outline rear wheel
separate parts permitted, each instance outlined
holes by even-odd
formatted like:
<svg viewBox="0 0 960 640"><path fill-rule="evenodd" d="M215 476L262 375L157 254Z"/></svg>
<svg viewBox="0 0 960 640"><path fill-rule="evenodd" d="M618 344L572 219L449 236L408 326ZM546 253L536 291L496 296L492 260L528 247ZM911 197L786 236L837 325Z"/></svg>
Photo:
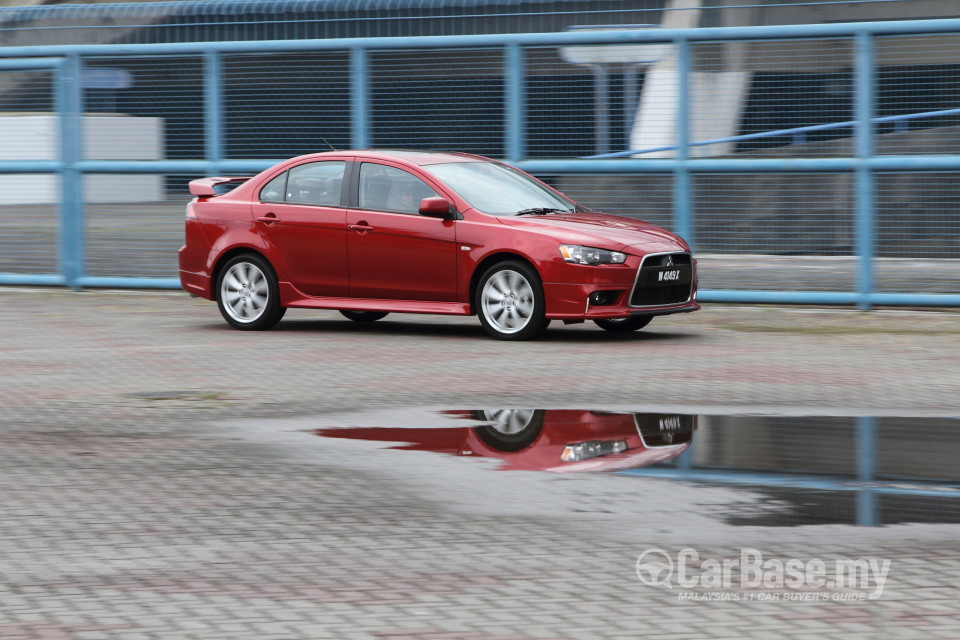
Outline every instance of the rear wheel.
<svg viewBox="0 0 960 640"><path fill-rule="evenodd" d="M220 311L226 321L235 328L243 330L264 330L275 326L287 311L280 305L278 284L273 270L265 258L252 254L244 254L230 259L221 269L217 283L217 300Z"/></svg>
<svg viewBox="0 0 960 640"><path fill-rule="evenodd" d="M612 319L599 319L593 320L597 325L606 331L614 333L629 333L643 328L649 324L654 316L632 316L628 318Z"/></svg>
<svg viewBox="0 0 960 640"><path fill-rule="evenodd" d="M482 325L489 335L500 340L523 340L535 337L544 331L549 322L545 315L545 303L540 278L532 267L525 263L511 260L499 263L489 268L480 279L475 296L475 309Z"/></svg>
<svg viewBox="0 0 960 640"><path fill-rule="evenodd" d="M379 320L387 316L388 312L365 311L345 310L338 311L345 317L353 321L367 323Z"/></svg>

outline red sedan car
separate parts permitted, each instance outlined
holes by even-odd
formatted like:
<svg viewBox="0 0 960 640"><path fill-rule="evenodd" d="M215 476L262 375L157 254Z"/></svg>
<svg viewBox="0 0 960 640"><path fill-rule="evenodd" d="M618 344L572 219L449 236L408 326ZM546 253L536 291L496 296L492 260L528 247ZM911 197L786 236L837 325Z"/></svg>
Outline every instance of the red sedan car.
<svg viewBox="0 0 960 640"><path fill-rule="evenodd" d="M190 190L195 197L186 210L186 241L179 254L181 284L186 291L217 302L224 319L237 329L260 330L274 326L289 307L339 310L345 317L362 322L376 321L391 312L460 315L477 314L485 330L497 339L520 340L538 336L554 318L569 323L591 320L607 331L626 332L644 328L654 316L696 311L696 263L685 240L650 223L592 211L522 171L488 158L468 154L407 151L337 151L301 156L281 163L253 177L216 177L191 181Z"/></svg>

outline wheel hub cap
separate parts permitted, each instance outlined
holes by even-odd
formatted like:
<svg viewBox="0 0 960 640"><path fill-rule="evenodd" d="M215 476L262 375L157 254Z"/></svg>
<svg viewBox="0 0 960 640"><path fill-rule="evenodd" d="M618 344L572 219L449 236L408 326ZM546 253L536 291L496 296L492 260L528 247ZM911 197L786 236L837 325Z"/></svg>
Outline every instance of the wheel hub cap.
<svg viewBox="0 0 960 640"><path fill-rule="evenodd" d="M224 308L231 317L240 322L252 322L259 318L265 310L269 291L265 275L257 266L250 263L238 263L231 267L225 275L221 290L221 298L224 304Z"/></svg>
<svg viewBox="0 0 960 640"><path fill-rule="evenodd" d="M515 333L527 326L534 312L533 292L530 283L522 274L511 270L505 270L495 274L485 282L481 296L481 304L485 319L498 331L505 333Z"/></svg>

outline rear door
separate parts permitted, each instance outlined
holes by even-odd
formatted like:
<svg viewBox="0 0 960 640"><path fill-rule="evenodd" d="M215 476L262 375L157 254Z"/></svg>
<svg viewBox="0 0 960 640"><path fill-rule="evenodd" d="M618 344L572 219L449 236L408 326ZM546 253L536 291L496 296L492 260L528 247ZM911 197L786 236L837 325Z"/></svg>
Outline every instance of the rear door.
<svg viewBox="0 0 960 640"><path fill-rule="evenodd" d="M255 224L270 253L269 258L278 269L281 280L286 279L307 296L348 296L347 255L345 223L347 198L344 179L348 162L341 160L328 160L300 164L271 179L260 191L258 198L253 205Z"/></svg>
<svg viewBox="0 0 960 640"><path fill-rule="evenodd" d="M347 212L347 248L349 268L350 296L360 298L436 301L457 301L456 255L456 222L419 215L419 203L423 198L441 195L421 178L404 169L384 163L366 161L360 163L356 173L358 188L352 208Z"/></svg>

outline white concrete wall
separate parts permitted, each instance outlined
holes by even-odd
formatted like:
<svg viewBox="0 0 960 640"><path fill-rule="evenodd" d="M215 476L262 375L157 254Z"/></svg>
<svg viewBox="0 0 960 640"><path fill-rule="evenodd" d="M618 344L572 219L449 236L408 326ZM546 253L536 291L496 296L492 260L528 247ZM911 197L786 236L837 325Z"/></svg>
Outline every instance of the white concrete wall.
<svg viewBox="0 0 960 640"><path fill-rule="evenodd" d="M85 160L157 160L163 158L163 120L159 118L116 115L87 115L82 118ZM0 114L0 161L31 161L58 160L59 119L56 114ZM91 203L150 202L164 200L163 177L159 175L115 174L92 174L84 177L84 200ZM33 204L56 204L59 200L59 176L48 174L0 175L0 205Z"/></svg>
<svg viewBox="0 0 960 640"><path fill-rule="evenodd" d="M743 108L749 91L752 74L748 71L739 70L740 60L745 55L745 47L728 46L722 71L692 71L688 83L689 98L688 129L690 142L729 137L737 135ZM647 70L628 147L637 150L673 145L677 143L678 58L675 47L670 45L664 56ZM703 15L701 0L670 0L663 24L665 28L697 28ZM702 157L726 155L732 152L734 142L689 148L690 157ZM671 150L636 155L643 158L673 158L677 153ZM732 20L741 16L730 13L727 17Z"/></svg>
<svg viewBox="0 0 960 640"><path fill-rule="evenodd" d="M698 72L691 73L689 85L689 141L693 142L728 137L737 135L742 112L750 85L751 72L729 71L716 73ZM630 137L630 149L644 149L672 145L677 141L676 115L678 70L667 62L655 65L647 72L634 126ZM720 143L704 146L690 147L689 152L690 157L720 156L732 153L734 143ZM660 151L634 156L645 158L671 158L676 156L676 151Z"/></svg>

